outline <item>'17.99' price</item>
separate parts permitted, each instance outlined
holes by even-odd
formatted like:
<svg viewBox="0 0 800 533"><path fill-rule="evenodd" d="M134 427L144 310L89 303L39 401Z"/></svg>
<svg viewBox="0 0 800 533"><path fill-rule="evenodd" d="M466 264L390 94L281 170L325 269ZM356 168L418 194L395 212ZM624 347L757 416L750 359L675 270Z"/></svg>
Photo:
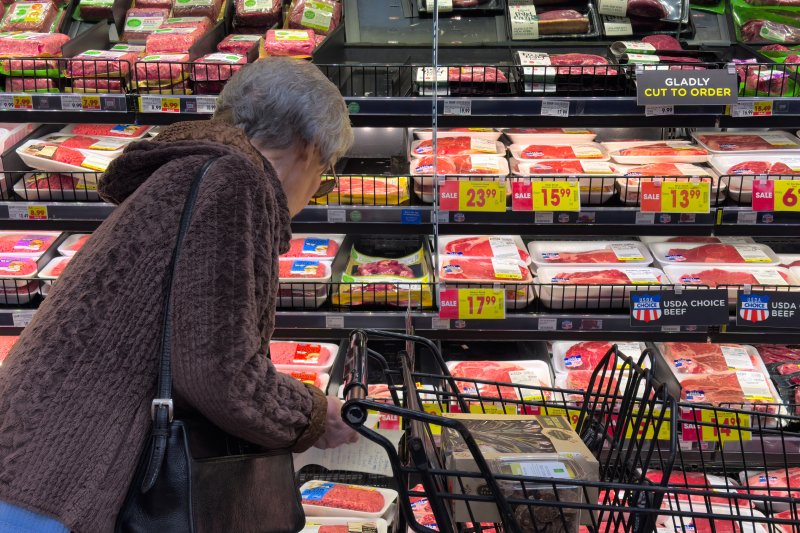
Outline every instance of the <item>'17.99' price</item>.
<svg viewBox="0 0 800 533"><path fill-rule="evenodd" d="M474 319L505 319L505 294L503 289L447 289L440 292L440 318L447 319L469 320Z"/></svg>

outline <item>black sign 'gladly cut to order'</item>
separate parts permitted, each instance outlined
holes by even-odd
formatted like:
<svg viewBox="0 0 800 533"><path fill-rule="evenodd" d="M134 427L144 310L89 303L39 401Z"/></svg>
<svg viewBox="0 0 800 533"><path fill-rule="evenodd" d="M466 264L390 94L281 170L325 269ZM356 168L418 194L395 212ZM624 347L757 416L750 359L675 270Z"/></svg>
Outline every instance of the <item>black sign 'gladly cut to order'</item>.
<svg viewBox="0 0 800 533"><path fill-rule="evenodd" d="M637 92L637 104L643 106L681 105L685 106L700 105L727 105L736 103L738 99L738 81L737 74L726 69L682 70L645 70L636 74Z"/></svg>

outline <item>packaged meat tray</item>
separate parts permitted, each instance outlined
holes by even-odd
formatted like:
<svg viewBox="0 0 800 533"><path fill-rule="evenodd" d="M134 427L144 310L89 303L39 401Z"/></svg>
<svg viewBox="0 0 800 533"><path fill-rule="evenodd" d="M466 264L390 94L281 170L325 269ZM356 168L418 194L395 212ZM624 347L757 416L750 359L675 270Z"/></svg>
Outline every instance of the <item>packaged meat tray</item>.
<svg viewBox="0 0 800 533"><path fill-rule="evenodd" d="M718 243L741 244L753 244L756 242L750 237L701 236L640 236L639 240L648 245L667 242L674 243Z"/></svg>
<svg viewBox="0 0 800 533"><path fill-rule="evenodd" d="M0 256L6 257L11 256L15 256L31 258L37 258L44 254L51 247L61 234L60 232L37 231L36 232L24 231L5 231L0 233Z"/></svg>
<svg viewBox="0 0 800 533"><path fill-rule="evenodd" d="M226 81L247 62L247 58L241 55L222 53L216 53L208 54L196 60L192 67L191 79L195 81Z"/></svg>
<svg viewBox="0 0 800 533"><path fill-rule="evenodd" d="M800 285L800 278L788 269L777 267L743 265L739 266L709 265L686 266L668 265L663 268L671 283L683 285L702 285L714 288L721 286L728 286L729 304L736 305L737 292L743 285L764 286L795 286Z"/></svg>
<svg viewBox="0 0 800 533"><path fill-rule="evenodd" d="M23 199L30 201L95 201L99 199L97 188L98 176L94 174L60 174L44 172L27 174L15 183L13 188L15 193Z"/></svg>
<svg viewBox="0 0 800 533"><path fill-rule="evenodd" d="M471 284L494 286L502 284L505 294L505 304L508 309L519 309L525 307L533 300L534 294L530 285L533 280L530 270L525 266L520 266L520 261L515 259L504 259L498 258L441 256L440 261L439 280L446 283Z"/></svg>
<svg viewBox="0 0 800 533"><path fill-rule="evenodd" d="M37 258L4 254L0 254L0 278L16 279L23 280L33 278L38 272ZM18 281L15 285L20 286L27 285L28 281ZM3 284L9 285L8 281Z"/></svg>
<svg viewBox="0 0 800 533"><path fill-rule="evenodd" d="M276 341L270 341L270 358L274 365L289 369L328 373L335 361L339 348L336 344L314 342Z"/></svg>
<svg viewBox="0 0 800 533"><path fill-rule="evenodd" d="M770 155L760 153L756 155L715 155L710 159L710 163L716 172L722 175L721 181L727 185L730 198L737 203L748 204L752 202L753 183L755 179L763 180L767 179L772 180L779 176L800 176L800 157L791 157L774 154Z"/></svg>
<svg viewBox="0 0 800 533"><path fill-rule="evenodd" d="M202 29L204 33L208 31L212 28L213 24L210 18L206 16L188 16L182 17L172 16L164 21L161 28L183 28Z"/></svg>
<svg viewBox="0 0 800 533"><path fill-rule="evenodd" d="M639 165L655 163L707 163L709 156L708 151L704 148L682 141L666 141L643 146L624 148L613 151L609 154L612 160L621 164Z"/></svg>
<svg viewBox="0 0 800 533"><path fill-rule="evenodd" d="M309 517L306 521L305 526L300 533L348 533L352 532L373 533L387 533L388 529L386 520L380 518L376 519L366 519L323 517Z"/></svg>
<svg viewBox="0 0 800 533"><path fill-rule="evenodd" d="M350 252L350 258L341 278L341 283L338 287L338 291L334 288L333 305L348 306L374 305L396 307L416 306L427 308L433 305L432 277L429 268L429 260L424 248L405 256L394 258L369 256L360 252L353 247Z"/></svg>
<svg viewBox="0 0 800 533"><path fill-rule="evenodd" d="M431 67L417 67L415 74L415 90L419 95L428 96L432 95L434 82L438 81L440 94L456 96L466 96L478 94L511 94L511 88L508 77L504 71L509 67L487 66L464 66L462 67L440 67L435 70Z"/></svg>
<svg viewBox="0 0 800 533"><path fill-rule="evenodd" d="M29 140L15 150L24 163L33 169L51 172L104 172L113 159L109 157L84 153L80 151L36 140Z"/></svg>
<svg viewBox="0 0 800 533"><path fill-rule="evenodd" d="M564 144L560 145L547 143L539 144L514 144L509 147L510 152L514 158L520 161L533 160L581 160L606 161L610 158L607 153L600 144L596 143L578 144Z"/></svg>
<svg viewBox="0 0 800 533"><path fill-rule="evenodd" d="M113 0L80 0L80 3L78 7L78 15L82 21L91 22L99 22L105 20L113 20L113 13L112 9L114 4Z"/></svg>
<svg viewBox="0 0 800 533"><path fill-rule="evenodd" d="M778 255L780 266L784 268L800 267L800 254L780 254Z"/></svg>
<svg viewBox="0 0 800 533"><path fill-rule="evenodd" d="M279 257L282 259L299 258L306 259L313 259L327 261L331 261L335 258L337 253L343 242L345 235L329 235L323 236L319 234L294 234L290 242L290 250Z"/></svg>
<svg viewBox="0 0 800 533"><path fill-rule="evenodd" d="M189 77L190 66L185 64L189 62L189 55L185 53L178 54L148 54L136 63L136 81L138 88L174 88Z"/></svg>
<svg viewBox="0 0 800 533"><path fill-rule="evenodd" d="M242 55L248 57L252 50L260 45L262 37L261 35L231 34L224 38L217 46L217 50L221 52L232 53Z"/></svg>
<svg viewBox="0 0 800 533"><path fill-rule="evenodd" d="M71 58L67 66L67 73L68 77L78 78L103 77L122 77L126 76L130 73L131 67L138 57L138 53L132 52L101 50L87 50Z"/></svg>
<svg viewBox="0 0 800 533"><path fill-rule="evenodd" d="M108 124L71 124L61 130L61 133L67 134L78 135L112 137L134 140L142 139L153 127L140 125Z"/></svg>
<svg viewBox="0 0 800 533"><path fill-rule="evenodd" d="M317 387L324 392L326 390L330 380L330 374L306 370L297 370L281 365L275 365L276 369L280 372L288 375L303 383Z"/></svg>
<svg viewBox="0 0 800 533"><path fill-rule="evenodd" d="M706 168L698 165L677 163L655 163L636 166L625 166L618 167L624 176L633 177L710 177L715 176Z"/></svg>
<svg viewBox="0 0 800 533"><path fill-rule="evenodd" d="M0 33L0 57L56 57L61 55L61 47L69 41L69 36L60 33L14 32L8 33Z"/></svg>
<svg viewBox="0 0 800 533"><path fill-rule="evenodd" d="M165 20L169 17L170 12L169 8L135 7L127 11L121 39L124 42L144 42L151 33L160 28Z"/></svg>
<svg viewBox="0 0 800 533"><path fill-rule="evenodd" d="M473 236L439 236L437 249L440 255L482 258L492 258L518 260L524 265L528 265L531 259L520 236L499 236L475 235Z"/></svg>
<svg viewBox="0 0 800 533"><path fill-rule="evenodd" d="M524 177L533 181L556 181L560 180L573 181L576 177L579 182L581 201L582 205L596 205L604 203L611 199L615 193L615 177L605 177L615 175L616 166L607 162L581 160L521 161L511 158L511 170L514 175Z"/></svg>
<svg viewBox="0 0 800 533"><path fill-rule="evenodd" d="M743 471L739 475L739 480L743 488L753 495L774 498L800 498L800 467L787 466L770 470L761 471L757 468ZM782 502L759 500L754 500L754 504L760 508L783 513L791 510L791 504L787 502Z"/></svg>
<svg viewBox="0 0 800 533"><path fill-rule="evenodd" d="M590 4L567 8L559 6L542 6L536 8L536 21L528 20L528 13L509 12L508 32L512 39L517 40L560 39L582 39L590 37L597 37L599 33L594 7Z"/></svg>
<svg viewBox="0 0 800 533"><path fill-rule="evenodd" d="M505 145L498 141L492 141L481 138L464 136L460 137L442 137L437 140L437 151L439 156L462 156L486 154L491 155L504 156L506 152ZM433 140L417 140L412 142L410 152L410 158L416 158L433 155Z"/></svg>
<svg viewBox="0 0 800 533"><path fill-rule="evenodd" d="M552 354L554 370L557 374L575 371L593 371L615 344L621 353L631 358L637 364L643 352L647 347L644 343L638 342L582 341L558 341L553 343ZM646 357L643 363L644 367L650 367L649 361ZM622 361L618 360L617 368L623 365Z"/></svg>
<svg viewBox="0 0 800 533"><path fill-rule="evenodd" d="M292 0L287 17L287 27L290 29L310 29L315 31L319 35L326 36L336 28L340 23L342 12L342 7L340 2L333 0Z"/></svg>
<svg viewBox="0 0 800 533"><path fill-rule="evenodd" d="M439 138L460 137L466 137L479 139L483 139L489 141L498 141L503 133L492 128L440 128L436 131ZM418 140L432 140L432 129L417 129L412 131Z"/></svg>
<svg viewBox="0 0 800 533"><path fill-rule="evenodd" d="M553 143L554 144L581 144L592 143L595 139L597 134L590 130L582 128L508 128L501 130L510 140L512 144L520 145L541 144Z"/></svg>
<svg viewBox="0 0 800 533"><path fill-rule="evenodd" d="M250 27L271 27L280 21L282 4L281 0L236 0L234 11L234 25L237 27L245 26Z"/></svg>
<svg viewBox="0 0 800 533"><path fill-rule="evenodd" d="M611 265L619 266L624 265L649 266L654 261L645 244L634 241L532 241L528 246L534 264L539 267L557 264L566 265L579 265L588 264Z"/></svg>
<svg viewBox="0 0 800 533"><path fill-rule="evenodd" d="M800 139L786 132L780 131L754 131L752 132L697 132L692 134L695 140L713 154L739 152L759 152L800 150Z"/></svg>
<svg viewBox="0 0 800 533"><path fill-rule="evenodd" d="M70 87L66 88L66 92L91 94L104 93L122 93L125 91L122 79L75 78L73 78Z"/></svg>
<svg viewBox="0 0 800 533"><path fill-rule="evenodd" d="M316 46L315 33L311 30L268 30L265 38L264 51L269 56L283 57L310 58Z"/></svg>
<svg viewBox="0 0 800 533"><path fill-rule="evenodd" d="M503 157L495 155L483 154L479 155L453 156L437 156L437 174L441 176L451 175L468 176L507 176L510 172L507 160ZM424 156L411 160L411 174L420 175L433 175L433 156Z"/></svg>
<svg viewBox="0 0 800 533"><path fill-rule="evenodd" d="M211 20L216 20L219 14L222 4L222 0L174 0L171 15L174 17L206 17Z"/></svg>
<svg viewBox="0 0 800 533"><path fill-rule="evenodd" d="M668 486L677 488L694 490L700 492L710 490L715 492L736 494L746 494L746 491L742 490L737 482L729 478L700 472L673 471L668 478ZM704 505L708 502L712 505L734 505L747 506L746 500L719 496L708 497L704 495L698 495L681 493L677 495L677 502L672 494L666 495L671 501L665 501L662 505L662 509L680 509L681 502L688 502ZM663 472L656 470L651 470L646 474L646 478L655 484L661 484L664 476ZM703 512L701 507L696 507L696 511ZM686 503L682 508L687 509Z"/></svg>
<svg viewBox="0 0 800 533"><path fill-rule="evenodd" d="M185 28L161 28L152 32L146 39L146 49L148 54L186 53L205 33L203 29Z"/></svg>
<svg viewBox="0 0 800 533"><path fill-rule="evenodd" d="M15 31L49 33L53 30L52 26L56 19L59 10L53 2L47 1L45 2L15 2L9 6L0 24L0 31L5 32Z"/></svg>
<svg viewBox="0 0 800 533"><path fill-rule="evenodd" d="M44 268L42 268L39 274L39 278L44 279L58 279L72 258L70 257L62 256L60 257L56 257L49 262Z"/></svg>
<svg viewBox="0 0 800 533"><path fill-rule="evenodd" d="M672 342L659 344L658 348L667 364L679 378L691 374L707 374L722 373L742 370L747 371L760 371L764 370L758 351L753 347L748 345L730 344L695 343Z"/></svg>
<svg viewBox="0 0 800 533"><path fill-rule="evenodd" d="M61 71L58 60L54 59L37 59L7 59L0 62L0 73L10 76L60 77ZM53 82L50 80L40 80L42 81Z"/></svg>
<svg viewBox="0 0 800 533"><path fill-rule="evenodd" d="M430 177L413 176L413 190L416 196L425 203L433 203L435 196L434 178ZM506 186L506 196L511 196L512 187L511 182L502 177L482 177L478 179L472 178L471 181L488 181L505 182ZM460 179L455 177L445 177L442 181L460 181Z"/></svg>
<svg viewBox="0 0 800 533"><path fill-rule="evenodd" d="M72 256L82 249L91 236L91 234L72 234L64 240L58 248L59 253L64 256Z"/></svg>
<svg viewBox="0 0 800 533"><path fill-rule="evenodd" d="M384 515L397 498L397 492L393 490L335 483L324 481L313 480L305 483L299 488L304 511L307 517L321 516L377 519Z"/></svg>
<svg viewBox="0 0 800 533"><path fill-rule="evenodd" d="M331 262L309 259L287 259L279 261L279 307L296 308L319 307L326 301L332 274Z"/></svg>
<svg viewBox="0 0 800 533"><path fill-rule="evenodd" d="M50 92L59 92L58 88L53 80L47 79L13 78L8 76L5 81L5 92L31 92L35 93Z"/></svg>
<svg viewBox="0 0 800 533"><path fill-rule="evenodd" d="M748 264L753 265L772 266L780 263L777 257L769 247L759 244L720 244L710 243L706 244L700 243L655 243L650 247L656 260L663 265L675 264L690 265L706 264L723 265L743 265Z"/></svg>
<svg viewBox="0 0 800 533"><path fill-rule="evenodd" d="M41 290L43 284L38 281L25 282L21 283L8 280L0 280L0 305L27 305L36 295L40 294ZM11 346L2 346L5 336L0 337L0 366L2 362Z"/></svg>
<svg viewBox="0 0 800 533"><path fill-rule="evenodd" d="M668 280L662 270L646 267L639 268L629 267L558 267L549 266L538 268L534 286L543 305L552 309L574 309L620 307L627 306L631 291L647 290L648 286L666 284Z"/></svg>
<svg viewBox="0 0 800 533"><path fill-rule="evenodd" d="M673 504L672 511L680 511L679 515L659 515L656 519L656 532L727 533L737 533L741 532L754 533L773 533L767 526L765 515L759 511L747 508L747 499L742 498L724 505L708 505L704 503L695 503ZM707 513L719 516L731 516L731 520L702 518L698 515ZM662 509L669 509L668 502L662 505ZM680 516L680 514L694 514L694 516Z"/></svg>
<svg viewBox="0 0 800 533"><path fill-rule="evenodd" d="M484 399L488 398L518 400L541 400L542 391L523 387L540 388L552 388L551 370L545 361L536 360L498 361L483 360L485 361L447 361L447 367L453 377L492 382L507 383L522 386L523 399L519 397L519 389L511 386L498 386L467 381L455 381L459 389L463 394L479 395ZM532 397L524 396L529 393Z"/></svg>
<svg viewBox="0 0 800 533"><path fill-rule="evenodd" d="M410 200L409 177L353 176L339 176L338 184L327 196L319 198L313 198L311 203L334 205L375 205L396 206L405 204Z"/></svg>
<svg viewBox="0 0 800 533"><path fill-rule="evenodd" d="M100 155L105 155L113 158L119 156L131 141L127 139L107 137L95 136L76 135L60 133L52 133L38 139L43 142L54 144L68 148L84 151L96 152Z"/></svg>

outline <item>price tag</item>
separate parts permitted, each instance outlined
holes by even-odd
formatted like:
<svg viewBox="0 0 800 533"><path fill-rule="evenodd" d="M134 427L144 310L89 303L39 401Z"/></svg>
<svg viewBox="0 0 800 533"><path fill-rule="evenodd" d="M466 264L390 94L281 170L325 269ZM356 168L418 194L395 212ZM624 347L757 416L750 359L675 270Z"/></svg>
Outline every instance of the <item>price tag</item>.
<svg viewBox="0 0 800 533"><path fill-rule="evenodd" d="M0 110L8 110L13 109L13 96L9 94L0 94Z"/></svg>
<svg viewBox="0 0 800 533"><path fill-rule="evenodd" d="M773 116L773 100L750 100L748 101L741 101L728 107L727 111L729 115L735 118L744 118L766 116Z"/></svg>
<svg viewBox="0 0 800 533"><path fill-rule="evenodd" d="M472 114L472 101L468 99L445 99L443 103L443 115L468 116Z"/></svg>
<svg viewBox="0 0 800 533"><path fill-rule="evenodd" d="M752 207L754 211L796 212L800 212L800 180L754 180L753 185Z"/></svg>
<svg viewBox="0 0 800 533"><path fill-rule="evenodd" d="M490 403L483 402L479 403L469 403L469 413L474 414L501 415L517 415L517 407L515 404L509 405L505 405L497 403ZM486 394L491 396L491 390Z"/></svg>
<svg viewBox="0 0 800 533"><path fill-rule="evenodd" d="M139 99L139 107L141 112L148 113L157 113L161 112L162 108L162 100L160 96L141 96Z"/></svg>
<svg viewBox="0 0 800 533"><path fill-rule="evenodd" d="M12 312L12 322L14 327L21 328L27 327L31 321L35 313L35 310L21 310Z"/></svg>
<svg viewBox="0 0 800 533"><path fill-rule="evenodd" d="M217 99L214 97L196 97L197 112L203 114L212 114L215 112Z"/></svg>
<svg viewBox="0 0 800 533"><path fill-rule="evenodd" d="M660 182L647 181L641 183L641 211L651 213L710 213L710 183L706 181L690 181L678 182L674 181Z"/></svg>
<svg viewBox="0 0 800 533"><path fill-rule="evenodd" d="M548 100L550 99L542 101L541 114L543 116L569 117L570 105L568 101L558 100Z"/></svg>
<svg viewBox="0 0 800 533"><path fill-rule="evenodd" d="M166 113L180 113L180 99L176 98L161 98L161 112Z"/></svg>
<svg viewBox="0 0 800 533"><path fill-rule="evenodd" d="M658 106L653 105L645 106L645 117L660 116L669 116L674 115L674 106L670 105Z"/></svg>
<svg viewBox="0 0 800 533"><path fill-rule="evenodd" d="M476 319L489 320L500 320L505 319L505 292L501 289L447 289L440 291L440 307L439 318L445 319L472 320Z"/></svg>
<svg viewBox="0 0 800 533"><path fill-rule="evenodd" d="M9 205L8 210L9 218L13 220L48 220L48 211L47 206L41 205Z"/></svg>
<svg viewBox="0 0 800 533"><path fill-rule="evenodd" d="M496 182L472 181L444 181L440 187L440 208L445 211L486 212L506 212L506 188L504 183Z"/></svg>
<svg viewBox="0 0 800 533"><path fill-rule="evenodd" d="M27 207L28 220L48 220L48 211L47 206L41 205L32 205Z"/></svg>
<svg viewBox="0 0 800 533"><path fill-rule="evenodd" d="M102 110L100 97L95 95L81 95L81 106L83 110L88 111L98 111Z"/></svg>
<svg viewBox="0 0 800 533"><path fill-rule="evenodd" d="M751 432L745 430L750 428L750 416L745 414L735 413L721 412L710 409L700 409L702 426L701 427L701 440L705 442L718 442L722 443L730 441L747 441L751 440L752 436Z"/></svg>
<svg viewBox="0 0 800 533"><path fill-rule="evenodd" d="M62 110L69 111L79 111L83 110L81 96L76 94L66 94L61 96L61 106Z"/></svg>
<svg viewBox="0 0 800 533"><path fill-rule="evenodd" d="M531 183L531 193L532 209L535 211L572 211L576 212L580 211L580 191L578 182L564 181L536 181Z"/></svg>
<svg viewBox="0 0 800 533"><path fill-rule="evenodd" d="M325 315L325 325L326 329L344 329L344 315Z"/></svg>
<svg viewBox="0 0 800 533"><path fill-rule="evenodd" d="M669 412L664 416L659 425L660 412L655 412L651 414L653 415L638 417L639 411L635 409L629 423L625 425L626 427L626 438L629 439L633 438L633 432L637 421L639 422L637 430L637 439L643 438L650 440L656 438L665 442L671 438L671 426ZM656 427L658 431L656 434Z"/></svg>
<svg viewBox="0 0 800 533"><path fill-rule="evenodd" d="M13 108L16 110L32 110L33 106L32 95L13 95Z"/></svg>

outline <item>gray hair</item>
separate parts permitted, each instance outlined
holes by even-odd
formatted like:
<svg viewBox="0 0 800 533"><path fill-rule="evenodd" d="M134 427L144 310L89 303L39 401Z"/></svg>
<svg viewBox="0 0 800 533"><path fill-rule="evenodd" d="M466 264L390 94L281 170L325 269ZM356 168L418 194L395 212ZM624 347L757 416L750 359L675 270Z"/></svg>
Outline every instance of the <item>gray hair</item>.
<svg viewBox="0 0 800 533"><path fill-rule="evenodd" d="M274 149L287 148L297 142L317 146L322 165L334 163L347 152L353 143L354 138L346 105L336 86L327 79L317 67L308 62L289 58L273 57L264 59L241 69L228 81L218 99L215 119L224 121L242 129L249 138Z"/></svg>

